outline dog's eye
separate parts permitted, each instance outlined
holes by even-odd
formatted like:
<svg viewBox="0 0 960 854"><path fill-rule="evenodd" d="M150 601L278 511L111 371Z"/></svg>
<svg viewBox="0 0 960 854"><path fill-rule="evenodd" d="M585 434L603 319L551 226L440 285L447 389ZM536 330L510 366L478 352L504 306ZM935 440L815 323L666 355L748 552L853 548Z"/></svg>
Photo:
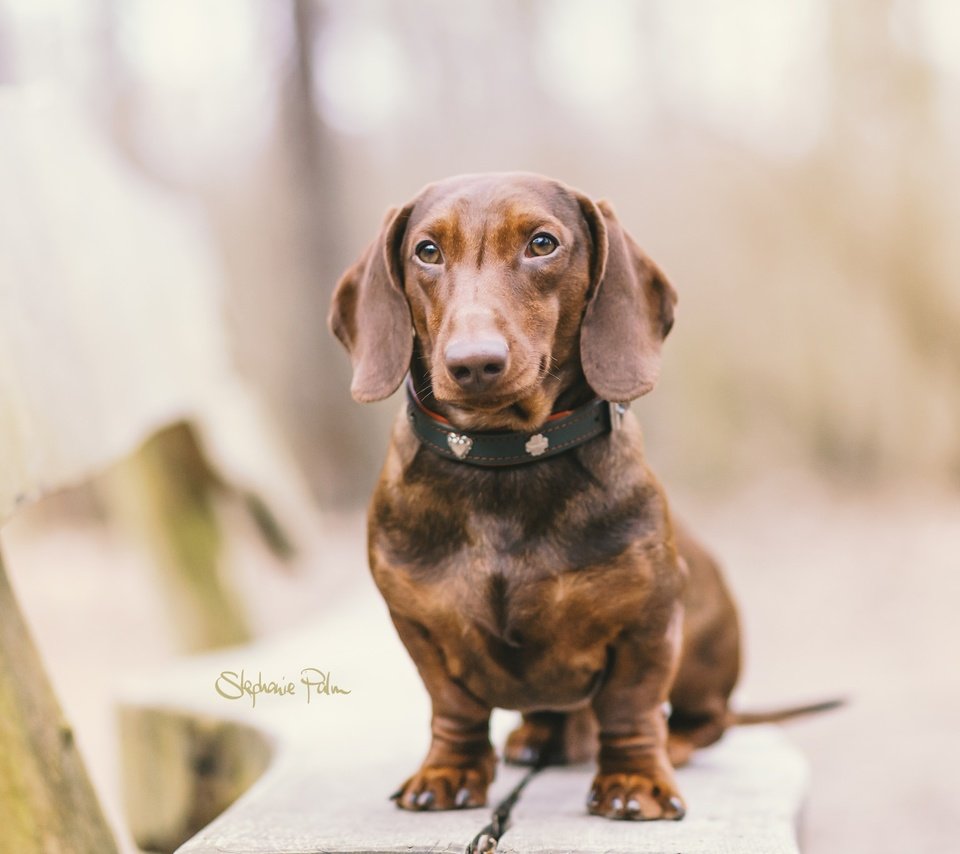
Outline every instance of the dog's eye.
<svg viewBox="0 0 960 854"><path fill-rule="evenodd" d="M553 237L546 233L538 233L533 237L528 245L527 252L528 256L535 256L540 257L549 255L555 251L558 246L558 241Z"/></svg>
<svg viewBox="0 0 960 854"><path fill-rule="evenodd" d="M421 241L417 246L415 252L416 256L423 262L427 264L440 264L442 260L442 255L438 246L434 243L430 241Z"/></svg>

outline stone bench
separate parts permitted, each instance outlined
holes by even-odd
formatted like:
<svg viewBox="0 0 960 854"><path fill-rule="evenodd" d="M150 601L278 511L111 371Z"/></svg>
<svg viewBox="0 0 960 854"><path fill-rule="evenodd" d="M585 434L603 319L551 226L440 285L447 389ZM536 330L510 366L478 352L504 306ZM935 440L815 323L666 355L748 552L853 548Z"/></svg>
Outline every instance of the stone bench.
<svg viewBox="0 0 960 854"><path fill-rule="evenodd" d="M387 797L416 767L427 747L429 710L426 694L373 586L359 568L363 586L331 614L283 638L187 660L168 671L128 684L119 702L125 777L131 826L140 845L170 850L190 832L196 833L177 850L178 854L303 854L310 852L463 852L489 822L492 810L524 778L525 770L501 765L490 793L490 808L438 813L409 813L397 809ZM782 854L797 851L797 825L807 779L806 763L776 727L753 727L734 731L677 773L690 808L683 822L613 822L586 815L584 803L593 771L589 766L547 769L532 778L522 792L496 848L501 852L652 852ZM280 696L260 694L256 701L225 699L214 689L221 672L242 670L249 679L294 681L295 693ZM302 668L316 668L348 694L317 695L299 681ZM496 712L492 726L498 747L515 721L510 713ZM226 811L202 829L190 824L222 809ZM204 800L208 813L196 808Z"/></svg>

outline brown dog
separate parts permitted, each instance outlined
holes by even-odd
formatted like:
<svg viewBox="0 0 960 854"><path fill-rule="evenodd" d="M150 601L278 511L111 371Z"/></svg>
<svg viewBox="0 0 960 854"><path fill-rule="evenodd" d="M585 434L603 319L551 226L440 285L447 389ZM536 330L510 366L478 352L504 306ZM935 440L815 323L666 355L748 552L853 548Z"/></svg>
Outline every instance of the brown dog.
<svg viewBox="0 0 960 854"><path fill-rule="evenodd" d="M679 819L685 810L672 770L696 748L716 741L732 720L727 703L740 669L737 613L713 560L671 519L662 489L644 461L640 429L630 412L601 402L627 403L651 390L658 376L661 344L673 324L675 290L620 225L612 210L555 181L527 173L462 176L430 185L402 209L389 212L380 235L338 283L329 322L353 362L352 396L360 402L386 398L411 374L410 402L398 419L369 515L369 558L374 578L432 699L432 745L420 769L400 787L396 803L407 810L483 806L497 760L487 734L493 707L521 710L524 722L508 739L506 759L522 765L598 758L598 769L588 801L589 812L614 818Z"/></svg>

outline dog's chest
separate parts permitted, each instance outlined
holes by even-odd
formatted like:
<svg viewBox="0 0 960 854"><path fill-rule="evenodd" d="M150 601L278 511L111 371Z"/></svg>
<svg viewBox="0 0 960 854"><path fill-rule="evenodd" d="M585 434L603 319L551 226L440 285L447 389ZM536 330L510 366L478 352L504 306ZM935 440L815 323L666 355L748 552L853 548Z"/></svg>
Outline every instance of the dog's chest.
<svg viewBox="0 0 960 854"><path fill-rule="evenodd" d="M594 648L603 645L626 613L638 613L640 600L648 590L645 561L626 555L633 545L650 532L645 516L622 507L597 506L592 513L560 501L538 513L518 508L515 512L489 512L483 508L433 504L376 509L370 521L376 580L391 607L429 627L434 634L448 635L450 661L478 659L478 666L502 667L519 675L560 656L571 662L585 655L593 669L603 654ZM611 599L610 589L622 591Z"/></svg>
<svg viewBox="0 0 960 854"><path fill-rule="evenodd" d="M655 489L640 476L614 490L602 477L588 471L571 455L541 464L500 471L476 469L442 460L425 452L418 455L400 482L386 484L375 496L370 515L371 543L378 548L386 562L401 569L417 581L434 584L466 576L478 580L495 574L525 582L593 568L611 562L637 541L662 535L663 511Z"/></svg>
<svg viewBox="0 0 960 854"><path fill-rule="evenodd" d="M617 636L640 617L654 578L649 546L663 541L663 514L655 491L642 477L615 489L603 478L589 475L571 461L560 457L557 464L533 466L510 472L463 472L464 466L419 471L415 464L402 482L383 481L372 505L370 519L370 558L376 581L393 613L419 624L439 649L448 671L493 705L517 708L531 702L546 707L571 706L587 697L606 666L609 647Z"/></svg>
<svg viewBox="0 0 960 854"><path fill-rule="evenodd" d="M618 566L582 568L563 567L556 547L543 542L518 551L505 547L505 542L512 542L510 529L491 532L489 519L481 526L487 533L457 555L442 578L420 581L419 616L441 648L448 672L495 706L522 708L526 705L560 707L578 704L591 694L606 666L608 646L621 629L625 611L612 606L604 590L604 580L627 572ZM640 594L642 585L630 584L633 594Z"/></svg>

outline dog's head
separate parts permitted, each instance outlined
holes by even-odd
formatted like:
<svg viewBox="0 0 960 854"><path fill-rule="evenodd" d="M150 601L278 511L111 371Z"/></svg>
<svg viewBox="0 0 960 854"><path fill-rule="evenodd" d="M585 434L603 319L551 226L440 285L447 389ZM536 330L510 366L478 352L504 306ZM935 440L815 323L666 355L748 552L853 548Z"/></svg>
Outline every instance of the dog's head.
<svg viewBox="0 0 960 854"><path fill-rule="evenodd" d="M586 384L601 398L622 403L651 390L659 373L660 345L672 326L676 292L621 226L605 202L596 203L559 182L531 174L493 174L455 177L428 186L406 206L388 213L379 235L337 284L330 316L330 327L350 353L354 368L352 395L363 403L392 395L410 369L420 392L458 428L532 430L542 425L561 397Z"/></svg>

